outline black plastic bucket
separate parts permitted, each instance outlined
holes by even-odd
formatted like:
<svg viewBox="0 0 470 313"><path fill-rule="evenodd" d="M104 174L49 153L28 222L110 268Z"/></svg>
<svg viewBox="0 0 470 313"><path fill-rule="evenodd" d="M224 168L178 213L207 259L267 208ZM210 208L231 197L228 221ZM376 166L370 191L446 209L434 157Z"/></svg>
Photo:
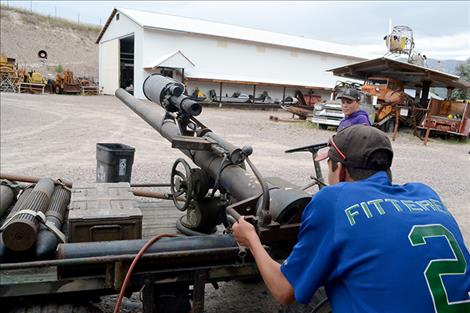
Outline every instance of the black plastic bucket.
<svg viewBox="0 0 470 313"><path fill-rule="evenodd" d="M116 143L96 143L96 158L97 162L96 175L96 182L100 183L105 182L129 182L130 184L131 179L132 167L134 158L135 148L124 144Z"/></svg>

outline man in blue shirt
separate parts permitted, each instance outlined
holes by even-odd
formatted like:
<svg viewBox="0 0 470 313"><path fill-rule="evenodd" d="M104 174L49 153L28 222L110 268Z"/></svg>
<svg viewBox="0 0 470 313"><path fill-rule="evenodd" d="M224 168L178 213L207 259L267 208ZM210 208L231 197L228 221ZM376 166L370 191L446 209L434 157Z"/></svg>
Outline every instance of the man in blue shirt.
<svg viewBox="0 0 470 313"><path fill-rule="evenodd" d="M345 115L345 118L342 119L336 131L340 131L343 129L353 125L371 125L369 119L368 115L366 111L360 109L360 92L353 88L347 88L336 98L341 99L341 107L342 111Z"/></svg>
<svg viewBox="0 0 470 313"><path fill-rule="evenodd" d="M301 303L308 303L317 289L321 286L325 288L334 313L369 312L391 313L442 312L470 313L470 256L456 222L437 194L428 186L418 183L392 185L390 168L394 154L388 137L377 129L357 124L341 131L331 138L328 152L329 186L319 191L304 210L297 243L290 255L282 265L273 260L264 249L253 226L242 218L232 226L235 238L240 244L248 247L255 258L258 268L269 290L280 303L287 304L296 300Z"/></svg>

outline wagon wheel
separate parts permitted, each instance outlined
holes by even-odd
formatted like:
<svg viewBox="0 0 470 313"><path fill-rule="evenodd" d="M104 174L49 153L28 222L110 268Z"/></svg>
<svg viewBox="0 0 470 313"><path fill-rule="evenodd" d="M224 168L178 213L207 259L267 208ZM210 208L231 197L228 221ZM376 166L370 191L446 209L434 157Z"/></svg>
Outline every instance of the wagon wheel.
<svg viewBox="0 0 470 313"><path fill-rule="evenodd" d="M170 187L173 201L176 208L181 211L185 211L187 208L192 198L193 191L192 186L191 169L188 163L182 158L178 158L174 163L171 172L171 176ZM178 165L183 165L184 173L178 170ZM183 198L183 201L179 201L178 198Z"/></svg>

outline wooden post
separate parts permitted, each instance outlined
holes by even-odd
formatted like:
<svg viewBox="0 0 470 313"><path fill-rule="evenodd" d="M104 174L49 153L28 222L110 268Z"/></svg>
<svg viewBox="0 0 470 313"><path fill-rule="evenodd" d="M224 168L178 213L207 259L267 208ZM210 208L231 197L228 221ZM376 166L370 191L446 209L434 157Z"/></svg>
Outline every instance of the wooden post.
<svg viewBox="0 0 470 313"><path fill-rule="evenodd" d="M451 99L452 95L452 93L454 89L453 87L447 87L447 92L446 99L449 100Z"/></svg>
<svg viewBox="0 0 470 313"><path fill-rule="evenodd" d="M425 108L427 108L428 98L430 89L431 81L423 81L423 86L422 93L420 101L420 107Z"/></svg>
<svg viewBox="0 0 470 313"><path fill-rule="evenodd" d="M284 85L283 90L282 106L283 104L284 106L285 98L286 88Z"/></svg>
<svg viewBox="0 0 470 313"><path fill-rule="evenodd" d="M256 85L254 83L253 88L253 105L255 102L256 89Z"/></svg>
<svg viewBox="0 0 470 313"><path fill-rule="evenodd" d="M428 140L430 132L430 130L432 129L428 128L426 130L424 141L424 145L427 145Z"/></svg>

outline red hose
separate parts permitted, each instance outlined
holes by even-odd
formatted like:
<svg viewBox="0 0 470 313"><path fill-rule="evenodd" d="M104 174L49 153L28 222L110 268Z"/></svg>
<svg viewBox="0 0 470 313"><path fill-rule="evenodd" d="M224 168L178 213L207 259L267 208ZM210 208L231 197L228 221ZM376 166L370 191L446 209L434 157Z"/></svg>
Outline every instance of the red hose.
<svg viewBox="0 0 470 313"><path fill-rule="evenodd" d="M128 270L120 290L119 296L116 302L113 313L118 313L120 308L126 287L129 281L133 271L134 267L135 267L139 260L149 247L157 241L165 237L176 237L176 235L172 234L163 234L155 236L148 241L146 243L140 250L133 260Z"/></svg>

